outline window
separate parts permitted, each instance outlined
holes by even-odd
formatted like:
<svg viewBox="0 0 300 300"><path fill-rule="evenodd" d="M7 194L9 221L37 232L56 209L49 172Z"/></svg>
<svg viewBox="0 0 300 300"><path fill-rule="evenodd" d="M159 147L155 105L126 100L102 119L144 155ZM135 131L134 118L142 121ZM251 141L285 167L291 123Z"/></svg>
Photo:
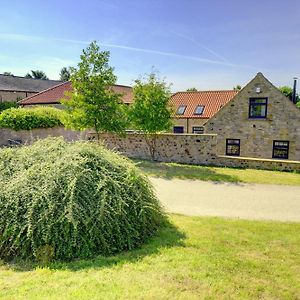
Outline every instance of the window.
<svg viewBox="0 0 300 300"><path fill-rule="evenodd" d="M284 159L288 159L289 149L289 141L280 141L274 140L273 143L273 153L272 157L275 158Z"/></svg>
<svg viewBox="0 0 300 300"><path fill-rule="evenodd" d="M267 98L250 98L249 105L249 118L266 118L267 114Z"/></svg>
<svg viewBox="0 0 300 300"><path fill-rule="evenodd" d="M204 132L204 127L202 126L196 126L192 127L192 133L195 134L203 134Z"/></svg>
<svg viewBox="0 0 300 300"><path fill-rule="evenodd" d="M226 155L235 156L239 156L240 154L240 139L226 139Z"/></svg>
<svg viewBox="0 0 300 300"><path fill-rule="evenodd" d="M195 110L194 115L202 115L204 110L204 106L202 105L197 105L197 106Z"/></svg>
<svg viewBox="0 0 300 300"><path fill-rule="evenodd" d="M176 114L179 115L183 115L185 113L186 107L185 105L180 105L177 110Z"/></svg>
<svg viewBox="0 0 300 300"><path fill-rule="evenodd" d="M173 133L184 133L184 127L182 126L174 126L173 129Z"/></svg>

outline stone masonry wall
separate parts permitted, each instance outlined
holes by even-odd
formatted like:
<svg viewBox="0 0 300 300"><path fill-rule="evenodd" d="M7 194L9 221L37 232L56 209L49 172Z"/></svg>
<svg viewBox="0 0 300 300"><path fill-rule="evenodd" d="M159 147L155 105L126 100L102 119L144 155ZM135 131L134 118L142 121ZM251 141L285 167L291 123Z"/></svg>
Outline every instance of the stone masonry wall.
<svg viewBox="0 0 300 300"><path fill-rule="evenodd" d="M155 159L159 161L184 163L193 164L202 164L206 165L213 164L213 162L216 158L215 152L216 144L216 135L176 134L161 134L157 136ZM148 147L144 137L142 134L129 134L125 137L108 134L102 134L101 137L108 148L113 149L129 157L134 158L151 159Z"/></svg>
<svg viewBox="0 0 300 300"><path fill-rule="evenodd" d="M172 133L173 131L173 126L183 126L184 128L184 133L192 133L193 127L198 127L203 126L207 119L199 118L188 118L190 119L184 118L173 118L173 125L171 129Z"/></svg>
<svg viewBox="0 0 300 300"><path fill-rule="evenodd" d="M0 129L0 147L7 146L15 145L20 143L23 144L31 144L38 139L42 139L50 136L55 137L63 136L66 141L71 141L83 139L83 140L87 139L88 133L86 132L82 132L67 130L61 127L55 127L57 128L39 129L34 129L29 131L25 130L16 131L9 129Z"/></svg>
<svg viewBox="0 0 300 300"><path fill-rule="evenodd" d="M162 134L157 136L157 145L156 160L166 162L175 162L189 164L209 165L235 167L275 170L296 170L300 171L300 161L290 161L266 159L257 159L253 158L220 156L216 154L217 144L217 135L213 134L203 134L199 135L193 134ZM60 127L48 129L36 129L29 131L15 131L7 129L0 129L0 147L9 146L19 141L23 144L30 144L36 140L45 138L49 136L57 137L62 136L68 141L85 140L89 140L93 138L93 134L87 131L81 132L66 130ZM108 134L102 134L101 138L108 148L119 152L129 157L133 158L150 159L148 147L142 134L129 134L125 137L120 137L116 135Z"/></svg>
<svg viewBox="0 0 300 300"><path fill-rule="evenodd" d="M217 155L225 155L226 151L226 139L240 139L240 157L262 158L271 159L273 152L273 141L278 140L289 141L289 160L300 161L300 109L298 108L275 87L259 72L256 77L245 87L211 119L205 124L205 133L213 133L217 134ZM249 118L249 98L268 97L267 112L267 117L264 119L255 119ZM262 91L259 93L255 92L257 87Z"/></svg>

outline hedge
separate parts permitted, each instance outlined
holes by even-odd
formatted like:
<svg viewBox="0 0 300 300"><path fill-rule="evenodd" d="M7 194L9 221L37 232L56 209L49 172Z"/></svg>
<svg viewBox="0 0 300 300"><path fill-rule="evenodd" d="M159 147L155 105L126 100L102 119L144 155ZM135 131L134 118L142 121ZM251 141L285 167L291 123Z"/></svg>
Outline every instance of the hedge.
<svg viewBox="0 0 300 300"><path fill-rule="evenodd" d="M36 108L11 108L3 111L0 115L0 128L9 128L17 131L20 130L30 130L36 128L50 128L63 125L63 121L65 112L55 108L49 107L40 107Z"/></svg>
<svg viewBox="0 0 300 300"><path fill-rule="evenodd" d="M9 109L10 108L14 108L18 107L18 103L16 102L0 102L0 113L5 110Z"/></svg>
<svg viewBox="0 0 300 300"><path fill-rule="evenodd" d="M51 259L66 260L91 257L95 255L110 255L117 252L134 249L142 244L150 237L154 235L165 222L165 216L147 178L135 166L131 161L95 143L81 142L66 143L62 138L48 138L37 142L31 146L0 150L0 258L33 258L45 260Z"/></svg>

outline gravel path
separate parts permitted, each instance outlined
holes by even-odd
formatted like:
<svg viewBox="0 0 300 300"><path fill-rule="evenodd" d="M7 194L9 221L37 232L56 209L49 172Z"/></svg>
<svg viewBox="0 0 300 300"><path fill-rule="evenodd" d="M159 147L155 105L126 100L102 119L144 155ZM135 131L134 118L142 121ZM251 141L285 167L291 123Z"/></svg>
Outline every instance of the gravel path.
<svg viewBox="0 0 300 300"><path fill-rule="evenodd" d="M230 183L208 182L196 180L187 180L173 179L171 180L151 177L150 179L154 186L159 198L168 212L177 213L195 216L217 216L247 219L273 220L284 221L293 221L300 222L300 186L294 186Z"/></svg>

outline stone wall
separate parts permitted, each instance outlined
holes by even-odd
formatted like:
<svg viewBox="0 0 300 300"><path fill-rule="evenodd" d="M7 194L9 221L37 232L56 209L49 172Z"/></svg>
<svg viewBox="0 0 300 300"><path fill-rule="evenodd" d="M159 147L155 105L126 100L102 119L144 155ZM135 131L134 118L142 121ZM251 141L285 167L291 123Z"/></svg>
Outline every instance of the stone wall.
<svg viewBox="0 0 300 300"><path fill-rule="evenodd" d="M156 161L171 162L175 162L188 164L209 165L233 167L249 168L273 170L296 170L300 171L300 161L291 161L242 157L233 157L217 155L216 151L217 147L217 134L161 134L157 136L157 149L155 157ZM58 127L49 129L36 129L29 131L15 131L8 129L0 129L0 147L14 145L19 143L24 144L30 144L36 140L45 138L49 136L57 137L62 135L67 141L84 140L93 140L94 134L88 131L82 132L67 130ZM133 158L150 159L149 150L143 134L129 134L125 137L109 134L101 134L101 138L108 148L117 151L126 156Z"/></svg>
<svg viewBox="0 0 300 300"><path fill-rule="evenodd" d="M205 133L214 133L218 135L217 140L217 155L225 155L226 151L226 139L240 139L240 157L262 158L271 159L273 152L273 140L289 141L289 160L300 161L300 109L287 98L259 72L256 77L246 86L212 118L205 124ZM268 102L267 105L267 117L264 119L257 119L249 118L249 98L266 97ZM256 88L260 89L259 93Z"/></svg>
<svg viewBox="0 0 300 300"><path fill-rule="evenodd" d="M208 119L200 118L173 118L173 126L182 126L184 127L184 133L192 133L193 131L193 127L198 127L203 126ZM173 132L173 127L172 127L171 131Z"/></svg>
<svg viewBox="0 0 300 300"><path fill-rule="evenodd" d="M300 161L291 161L271 159L263 159L244 157L217 156L217 158L215 161L215 165L225 167L245 168L256 169L272 170L285 171L300 171Z"/></svg>
<svg viewBox="0 0 300 300"><path fill-rule="evenodd" d="M206 165L213 164L213 162L216 158L215 152L216 144L216 135L212 134L211 135L181 134L162 134L158 135L157 134L155 159L159 161L184 163L193 164L201 164ZM150 159L149 149L143 135L141 134L129 134L125 137L108 134L102 134L101 138L109 149L113 149L129 157L134 158Z"/></svg>
<svg viewBox="0 0 300 300"><path fill-rule="evenodd" d="M25 130L16 131L9 129L0 129L0 147L7 146L22 144L30 144L38 139L42 139L50 136L55 137L63 136L65 140L70 141L78 140L82 139L85 140L88 136L88 132L79 132L65 129L61 127L55 127L57 128L39 129L34 129L29 131Z"/></svg>

